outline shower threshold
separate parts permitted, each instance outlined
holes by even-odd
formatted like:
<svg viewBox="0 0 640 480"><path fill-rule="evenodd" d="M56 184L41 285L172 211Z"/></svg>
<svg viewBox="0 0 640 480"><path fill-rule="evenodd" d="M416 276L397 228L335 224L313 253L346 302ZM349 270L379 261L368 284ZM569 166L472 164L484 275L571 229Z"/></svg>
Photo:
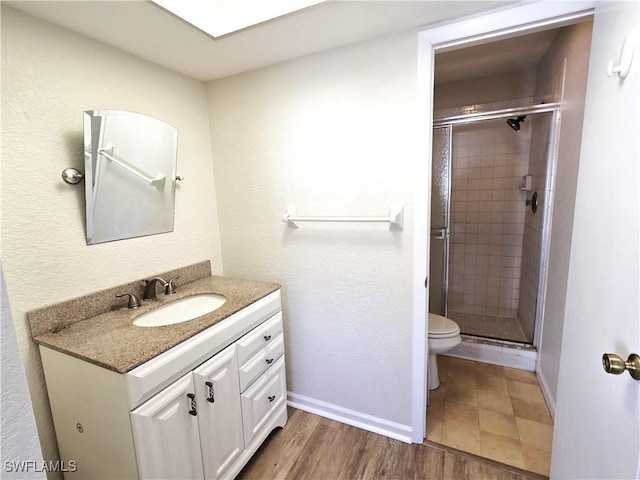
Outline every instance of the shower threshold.
<svg viewBox="0 0 640 480"><path fill-rule="evenodd" d="M485 337L461 333L462 340L468 343L484 345L490 345L510 348L524 350L532 351L536 352L536 348L532 344L528 343Z"/></svg>
<svg viewBox="0 0 640 480"><path fill-rule="evenodd" d="M475 313L460 312L453 310L449 310L447 316L456 322L459 326L462 334L472 335L471 336L523 344L529 344L533 342L525 335L517 318L506 316Z"/></svg>
<svg viewBox="0 0 640 480"><path fill-rule="evenodd" d="M536 372L537 358L538 352L534 346L530 344L501 340L492 339L462 334L462 342L445 354L449 356L523 370L532 372Z"/></svg>

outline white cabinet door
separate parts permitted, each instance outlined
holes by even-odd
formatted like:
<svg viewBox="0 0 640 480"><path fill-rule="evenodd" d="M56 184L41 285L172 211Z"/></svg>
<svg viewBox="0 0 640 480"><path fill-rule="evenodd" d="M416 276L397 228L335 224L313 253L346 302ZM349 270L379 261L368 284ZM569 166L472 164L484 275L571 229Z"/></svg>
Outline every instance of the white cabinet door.
<svg viewBox="0 0 640 480"><path fill-rule="evenodd" d="M198 402L198 419L205 479L215 479L223 477L228 470L243 452L244 448L243 432L238 373L238 366L235 343L194 370L193 374Z"/></svg>
<svg viewBox="0 0 640 480"><path fill-rule="evenodd" d="M130 413L133 430L136 454L140 478L189 479L203 479L203 473L200 443L194 396L195 392L191 371Z"/></svg>
<svg viewBox="0 0 640 480"><path fill-rule="evenodd" d="M286 400L286 385L284 363L284 355L275 362L273 366L242 394L241 398L245 444L248 447L254 438L273 416L277 410L284 407Z"/></svg>

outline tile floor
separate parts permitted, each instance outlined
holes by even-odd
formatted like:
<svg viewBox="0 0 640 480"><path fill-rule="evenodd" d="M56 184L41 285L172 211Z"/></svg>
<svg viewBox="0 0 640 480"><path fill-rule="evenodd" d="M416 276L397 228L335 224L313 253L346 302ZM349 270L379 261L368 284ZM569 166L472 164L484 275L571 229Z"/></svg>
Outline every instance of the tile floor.
<svg viewBox="0 0 640 480"><path fill-rule="evenodd" d="M439 388L430 392L430 401L427 413L427 440L438 443L540 474L549 476L553 423L534 373L478 362L439 355L438 362L441 383Z"/></svg>

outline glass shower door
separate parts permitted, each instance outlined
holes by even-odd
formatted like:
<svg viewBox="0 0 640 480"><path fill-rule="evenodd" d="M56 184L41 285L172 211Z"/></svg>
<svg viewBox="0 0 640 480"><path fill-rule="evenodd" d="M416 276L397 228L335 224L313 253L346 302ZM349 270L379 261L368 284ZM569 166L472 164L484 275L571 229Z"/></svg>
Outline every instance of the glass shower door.
<svg viewBox="0 0 640 480"><path fill-rule="evenodd" d="M451 125L433 127L431 202L431 222L430 226L431 238L429 273L429 312L445 316L447 315L448 256L449 248L449 215L451 175Z"/></svg>

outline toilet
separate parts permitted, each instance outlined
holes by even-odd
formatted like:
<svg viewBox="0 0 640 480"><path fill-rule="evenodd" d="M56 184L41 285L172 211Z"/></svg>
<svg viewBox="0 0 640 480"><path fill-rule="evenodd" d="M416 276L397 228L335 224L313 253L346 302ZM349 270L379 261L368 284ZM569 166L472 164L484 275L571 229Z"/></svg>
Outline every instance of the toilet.
<svg viewBox="0 0 640 480"><path fill-rule="evenodd" d="M429 355L428 374L428 386L429 390L433 390L439 387L440 382L439 379L436 355L444 353L461 343L460 329L456 322L448 318L433 313L429 313L428 340Z"/></svg>

